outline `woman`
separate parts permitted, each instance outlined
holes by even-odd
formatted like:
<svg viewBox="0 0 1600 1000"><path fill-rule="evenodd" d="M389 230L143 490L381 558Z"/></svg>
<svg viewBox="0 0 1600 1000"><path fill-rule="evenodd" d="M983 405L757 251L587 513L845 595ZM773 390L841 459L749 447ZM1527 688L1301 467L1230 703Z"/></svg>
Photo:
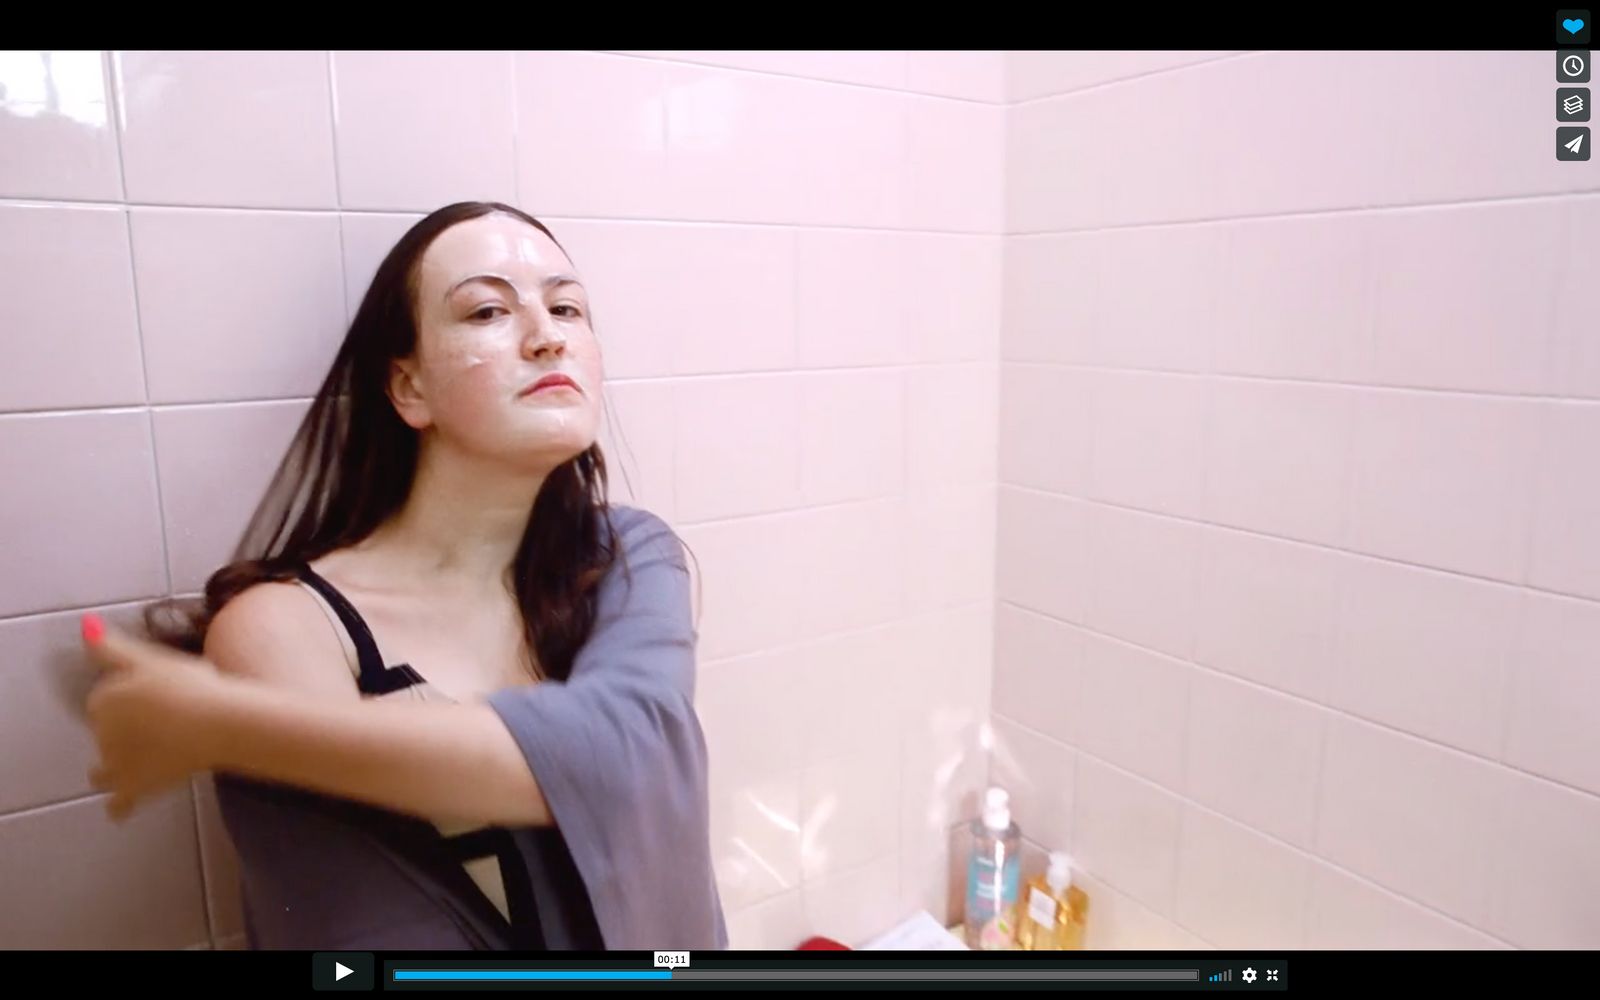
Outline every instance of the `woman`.
<svg viewBox="0 0 1600 1000"><path fill-rule="evenodd" d="M380 265L347 336L232 563L209 578L202 606L156 605L146 619L162 646L84 620L85 643L106 670L88 703L102 762L90 777L116 818L197 772L215 771L222 816L239 853L248 936L253 947L334 950L397 948L725 948L727 939L709 855L705 743L693 709L694 633L682 543L658 517L609 503L597 436L603 375L586 293L562 247L538 220L500 203L460 203L430 214L405 234Z"/></svg>

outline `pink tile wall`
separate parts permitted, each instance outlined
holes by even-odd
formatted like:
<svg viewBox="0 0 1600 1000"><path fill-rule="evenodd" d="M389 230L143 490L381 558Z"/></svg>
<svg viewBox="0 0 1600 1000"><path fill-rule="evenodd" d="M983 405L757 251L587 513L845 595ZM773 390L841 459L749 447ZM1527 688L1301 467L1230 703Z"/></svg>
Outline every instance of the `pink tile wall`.
<svg viewBox="0 0 1600 1000"><path fill-rule="evenodd" d="M195 592L234 546L384 253L421 214L461 198L510 200L548 220L590 285L610 382L603 436L615 499L644 505L677 525L699 561L703 719L713 758L713 844L736 944L784 948L812 931L859 940L924 904L948 913L950 829L968 816L985 777L993 630L1006 95L1001 53L345 52L0 53L0 325L9 346L0 381L0 451L9 488L0 493L0 721L6 760L30 762L0 785L0 917L0 940L56 947L240 946L236 866L205 781L122 828L106 824L83 778L92 749L56 679L74 659L74 615L90 608L130 617L149 598Z"/></svg>
<svg viewBox="0 0 1600 1000"><path fill-rule="evenodd" d="M1402 948L1592 948L1600 944L1600 874L1589 837L1600 802L1593 654L1600 632L1600 485L1593 456L1600 445L1600 331L1584 299L1596 267L1600 210L1593 169L1549 156L1548 53L1032 53L1010 55L997 562L994 777L1013 783L1034 818L1070 798L1070 821L1036 817L1030 840L1074 852L1111 904L1092 937L1106 947L1166 947L1198 939L1219 947Z"/></svg>

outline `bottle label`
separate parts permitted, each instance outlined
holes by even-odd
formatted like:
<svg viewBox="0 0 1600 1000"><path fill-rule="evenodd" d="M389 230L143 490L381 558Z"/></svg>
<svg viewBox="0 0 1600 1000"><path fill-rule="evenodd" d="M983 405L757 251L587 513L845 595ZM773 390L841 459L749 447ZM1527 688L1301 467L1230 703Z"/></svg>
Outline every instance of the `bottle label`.
<svg viewBox="0 0 1600 1000"><path fill-rule="evenodd" d="M1057 903L1049 894L1035 887L1030 891L1028 909L1028 915L1033 922L1047 928L1052 927L1055 919Z"/></svg>
<svg viewBox="0 0 1600 1000"><path fill-rule="evenodd" d="M973 858L969 868L967 903L969 927L976 927L977 947L984 950L1010 949L1015 944L1015 907L1018 900L1019 876L1019 859L1014 855L1006 858L997 866L993 856L987 854Z"/></svg>

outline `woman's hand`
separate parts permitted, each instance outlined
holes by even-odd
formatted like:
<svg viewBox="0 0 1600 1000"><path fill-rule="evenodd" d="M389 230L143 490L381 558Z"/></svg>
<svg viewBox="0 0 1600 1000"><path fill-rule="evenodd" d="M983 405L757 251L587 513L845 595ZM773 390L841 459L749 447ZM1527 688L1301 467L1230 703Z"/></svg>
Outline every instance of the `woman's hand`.
<svg viewBox="0 0 1600 1000"><path fill-rule="evenodd" d="M104 670L87 697L87 717L99 750L100 763L90 771L89 780L96 790L110 793L106 811L114 821L123 821L146 799L180 784L192 774L212 768L204 732L210 705L228 681L204 659L106 628L97 615L83 618L83 635L88 654Z"/></svg>

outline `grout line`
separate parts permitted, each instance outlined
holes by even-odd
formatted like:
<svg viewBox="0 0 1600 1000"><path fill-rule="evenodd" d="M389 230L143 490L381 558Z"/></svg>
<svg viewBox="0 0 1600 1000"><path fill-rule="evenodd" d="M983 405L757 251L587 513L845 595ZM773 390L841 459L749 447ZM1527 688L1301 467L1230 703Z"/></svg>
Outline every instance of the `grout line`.
<svg viewBox="0 0 1600 1000"><path fill-rule="evenodd" d="M1237 52L1187 63L1139 72L1129 76L1099 81L1072 89L1022 98L1011 98L1006 107L1015 108L1118 86L1129 83L1181 72L1197 67L1258 56L1271 53L1246 51ZM1012 60L1008 55L1006 63L1008 70Z"/></svg>
<svg viewBox="0 0 1600 1000"><path fill-rule="evenodd" d="M1029 230L1010 229L1002 235L1014 238L1038 238L1178 227L1212 225L1270 220L1292 220L1342 217L1366 213L1417 211L1479 207L1495 205L1582 199L1600 194L1600 186L1593 188L1527 194L1495 195L1437 201L1377 203L1313 209L1300 209L1261 213L1117 223L1076 227Z"/></svg>
<svg viewBox="0 0 1600 1000"><path fill-rule="evenodd" d="M1100 765L1138 783L1176 800L1183 807L1180 811L1180 831L1183 814L1193 809L1243 829L1282 848L1288 849L1311 863L1319 863L1395 897L1418 906L1455 924L1514 947L1512 943L1426 902L1414 898L1351 870L1334 861L1208 806L1076 745L1065 743L1022 722L1006 717L1007 722L1035 736L1074 751L1079 759L1088 758ZM1183 924L1173 915L1164 914L1142 898L1121 887L1100 873L1092 872L1094 877L1112 887L1156 915L1203 939L1197 931ZM1075 785L1075 812L1078 798Z"/></svg>
<svg viewBox="0 0 1600 1000"><path fill-rule="evenodd" d="M135 410L144 414L152 464L149 470L153 480L161 541L162 567L167 593L171 594L173 583L171 568L172 554L167 529L166 512L159 465L159 457L151 399L148 353L145 345L144 318L141 306L132 213L123 208L121 212L128 244L131 289L134 311L135 331L139 354L142 385L143 405ZM125 205L128 199L121 110L125 103L120 71L112 73L111 96L115 110L113 129L117 153L119 180ZM110 52L107 56L113 67L121 68L118 54Z"/></svg>
<svg viewBox="0 0 1600 1000"><path fill-rule="evenodd" d="M202 831L201 807L195 779L192 775L188 782L191 802L193 808L194 826L197 848L197 856L200 869L200 881L202 900L205 914L208 938L214 947L218 939L215 914L212 905L212 896L208 870L206 841Z"/></svg>
<svg viewBox="0 0 1600 1000"><path fill-rule="evenodd" d="M1600 793L1484 756L1396 726L1381 720L1368 718L1346 709L1314 700L1305 696L1206 664L1181 658L1167 652L1009 601L1002 601L1014 609L1079 631L1089 635L1201 670L1218 678L1286 699L1333 717L1340 717L1381 730L1387 734L1409 739L1475 763L1505 770L1527 779L1587 798L1600 800ZM1063 743L1059 738L1051 737L1057 743Z"/></svg>
<svg viewBox="0 0 1600 1000"><path fill-rule="evenodd" d="M1160 376L1179 378L1220 380L1264 384L1434 396L1460 396L1474 399L1512 400L1530 402L1600 405L1600 396L1589 397L1534 393L1520 393L1495 390L1459 389L1428 386L1353 382L1231 372L1143 368L1100 365L1082 362L1016 358L1001 359L1000 365L1026 366L1087 372Z"/></svg>
<svg viewBox="0 0 1600 1000"><path fill-rule="evenodd" d="M1224 523L1200 520L1195 518L1116 502L1066 494L1018 484L1000 484L1002 488L1090 506L1098 506L1175 522L1194 527L1232 533L1320 550L1405 568L1460 578L1567 600L1593 604L1600 603L1600 598L1552 590L1532 585L1464 571L1411 562L1392 557L1319 541L1312 541ZM1161 651L1164 656L1182 659L1169 651Z"/></svg>
<svg viewBox="0 0 1600 1000"><path fill-rule="evenodd" d="M824 78L773 70L748 68L679 57L607 50L590 50L593 54L608 57L694 67L730 73L736 73L785 79L916 97L928 98L984 107L1005 109L1011 105L1005 98L998 101L961 97L912 89L908 86L896 87Z"/></svg>

